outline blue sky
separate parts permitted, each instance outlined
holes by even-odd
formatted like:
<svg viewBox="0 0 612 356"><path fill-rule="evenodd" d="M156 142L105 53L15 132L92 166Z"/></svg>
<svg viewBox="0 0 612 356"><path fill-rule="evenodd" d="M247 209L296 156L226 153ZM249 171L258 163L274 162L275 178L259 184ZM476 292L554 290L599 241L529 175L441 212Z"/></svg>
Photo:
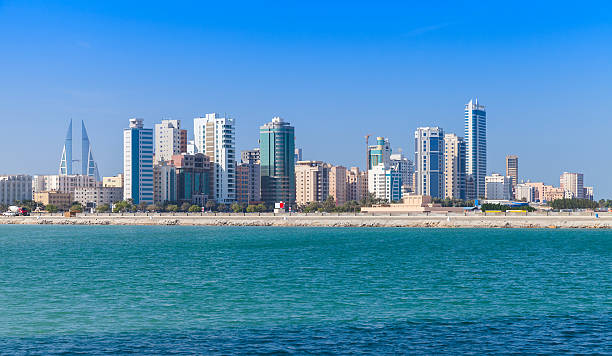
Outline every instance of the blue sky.
<svg viewBox="0 0 612 356"><path fill-rule="evenodd" d="M489 172L503 172L505 154L520 155L520 177L557 185L562 171L584 171L586 185L594 185L596 198L612 197L612 171L609 138L612 127L612 2L434 2L316 2L170 2L0 1L0 119L2 124L0 173L56 173L68 119L85 120L102 175L111 175L122 171L122 131L130 117L143 117L148 127L164 118L180 119L191 132L193 117L210 112L227 113L237 119L237 150L256 147L259 126L279 114L296 127L297 145L304 149L304 158L327 161L335 164L363 166L363 134L388 136L394 149L401 147L412 156L414 128L433 125L463 135L463 106L473 96L488 107Z"/></svg>

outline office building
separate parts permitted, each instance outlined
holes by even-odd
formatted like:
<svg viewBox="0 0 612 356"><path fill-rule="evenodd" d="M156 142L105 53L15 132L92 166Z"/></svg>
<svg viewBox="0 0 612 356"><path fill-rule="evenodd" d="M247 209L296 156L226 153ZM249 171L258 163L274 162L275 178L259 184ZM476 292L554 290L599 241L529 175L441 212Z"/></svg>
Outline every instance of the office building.
<svg viewBox="0 0 612 356"><path fill-rule="evenodd" d="M171 160L173 155L182 153L181 146L184 143L186 152L186 131L180 129L180 120L162 120L160 124L155 124L155 162L161 162Z"/></svg>
<svg viewBox="0 0 612 356"><path fill-rule="evenodd" d="M32 200L32 176L28 175L23 175L0 175L0 204L11 205L18 201L27 201Z"/></svg>
<svg viewBox="0 0 612 356"><path fill-rule="evenodd" d="M514 189L515 188L518 182L518 156L514 155L510 155L506 156L506 176L510 176L513 188Z"/></svg>
<svg viewBox="0 0 612 356"><path fill-rule="evenodd" d="M564 190L565 194L565 198L570 199L584 199L584 188L583 183L584 179L582 173L574 173L564 172L560 177L560 187Z"/></svg>
<svg viewBox="0 0 612 356"><path fill-rule="evenodd" d="M72 168L73 170L72 145L72 118L70 120L64 143L60 160L59 175L72 175L73 173Z"/></svg>
<svg viewBox="0 0 612 356"><path fill-rule="evenodd" d="M99 177L98 168L93 156L91 144L83 120L82 122L82 131L81 139L82 137L81 154L81 174L84 175L93 177L99 182ZM69 125L64 144L60 161L59 175L65 176L74 175L73 168L73 151L72 120L71 118Z"/></svg>
<svg viewBox="0 0 612 356"><path fill-rule="evenodd" d="M444 197L452 199L466 199L465 163L465 143L464 139L454 134L445 134L444 139Z"/></svg>
<svg viewBox="0 0 612 356"><path fill-rule="evenodd" d="M331 166L320 161L298 161L295 166L295 175L296 203L299 205L305 205L312 202L322 202L326 200L329 195L329 178Z"/></svg>
<svg viewBox="0 0 612 356"><path fill-rule="evenodd" d="M479 104L478 98L465 105L465 133L466 155L466 181L467 199L473 199L480 198L485 196L485 179L487 168L487 142L486 111L484 106Z"/></svg>
<svg viewBox="0 0 612 356"><path fill-rule="evenodd" d="M290 124L279 117L274 117L272 121L260 127L260 148L261 188L262 200L269 204L271 204L282 201L290 205L296 200L295 173L295 129Z"/></svg>
<svg viewBox="0 0 612 356"><path fill-rule="evenodd" d="M492 173L494 174L485 177L485 195L486 199L493 200L512 200L512 189L511 178L507 176L500 175L496 173Z"/></svg>
<svg viewBox="0 0 612 356"><path fill-rule="evenodd" d="M150 204L154 203L153 151L154 146L153 139L153 129L146 129L143 125L143 119L134 118L129 120L129 128L124 129L124 199L132 199L134 204L146 203Z"/></svg>
<svg viewBox="0 0 612 356"><path fill-rule="evenodd" d="M197 153L202 153L209 157L212 171L213 183L212 198L219 203L230 204L236 200L236 184L235 129L235 122L234 118L222 117L217 113L205 114L205 117L194 119L194 140Z"/></svg>
<svg viewBox="0 0 612 356"><path fill-rule="evenodd" d="M426 195L435 198L444 198L444 132L442 128L438 127L419 127L415 132L415 186L417 195Z"/></svg>
<svg viewBox="0 0 612 356"><path fill-rule="evenodd" d="M188 202L200 206L204 206L207 200L212 199L214 188L213 169L210 161L210 157L201 153L191 155L187 154L173 155L171 164L174 166L176 174L176 187L177 195L176 200L180 202Z"/></svg>
<svg viewBox="0 0 612 356"><path fill-rule="evenodd" d="M100 180L97 164L93 157L92 147L83 120L82 122L82 143L81 162L82 166L81 170L82 174L87 176L94 177L96 181Z"/></svg>

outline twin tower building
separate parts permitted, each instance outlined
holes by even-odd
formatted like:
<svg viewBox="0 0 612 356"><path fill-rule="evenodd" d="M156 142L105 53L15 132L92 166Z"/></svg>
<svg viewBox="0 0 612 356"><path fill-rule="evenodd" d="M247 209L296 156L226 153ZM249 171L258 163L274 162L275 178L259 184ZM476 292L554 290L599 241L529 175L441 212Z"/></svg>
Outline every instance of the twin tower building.
<svg viewBox="0 0 612 356"><path fill-rule="evenodd" d="M81 160L73 159L73 129L72 120L71 118L69 125L64 144L60 161L59 171L59 175L62 176L77 174L73 169L74 162L81 162L81 169L80 174L93 177L99 182L100 179L97 165L93 158L92 147L83 121L82 120L81 131Z"/></svg>

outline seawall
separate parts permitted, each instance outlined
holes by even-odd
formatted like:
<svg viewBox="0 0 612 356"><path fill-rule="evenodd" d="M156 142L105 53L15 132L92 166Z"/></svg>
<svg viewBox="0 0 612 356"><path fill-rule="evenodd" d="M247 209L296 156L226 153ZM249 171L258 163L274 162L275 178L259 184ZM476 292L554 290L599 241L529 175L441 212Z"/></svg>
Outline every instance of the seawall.
<svg viewBox="0 0 612 356"><path fill-rule="evenodd" d="M530 213L495 213L437 214L372 215L362 214L257 214L217 214L197 213L187 214L127 213L125 214L79 214L75 217L67 218L60 215L45 214L23 217L0 217L0 224L28 224L79 225L171 225L194 226L287 226L352 227L430 227L455 228L612 228L612 213L562 213L552 214Z"/></svg>

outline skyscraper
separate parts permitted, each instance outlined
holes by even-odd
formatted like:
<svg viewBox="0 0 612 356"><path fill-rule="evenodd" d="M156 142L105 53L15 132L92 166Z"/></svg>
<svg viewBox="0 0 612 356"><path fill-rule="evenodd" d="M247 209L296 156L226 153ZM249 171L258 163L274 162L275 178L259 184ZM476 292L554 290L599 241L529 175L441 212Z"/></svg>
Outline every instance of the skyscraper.
<svg viewBox="0 0 612 356"><path fill-rule="evenodd" d="M100 180L98 169L97 165L93 158L92 148L88 136L84 123L82 120L82 149L81 156L82 174L93 177L98 181Z"/></svg>
<svg viewBox="0 0 612 356"><path fill-rule="evenodd" d="M72 165L73 161L72 154L72 120L71 118L66 136L60 161L59 175L72 175Z"/></svg>
<svg viewBox="0 0 612 356"><path fill-rule="evenodd" d="M465 141L460 137L454 134L446 134L444 137L444 180L445 192L444 197L454 199L466 199L465 170Z"/></svg>
<svg viewBox="0 0 612 356"><path fill-rule="evenodd" d="M412 161L406 157L402 153L390 154L390 167L399 173L401 181L402 192L409 192L412 190L413 182L412 182L414 171L414 165Z"/></svg>
<svg viewBox="0 0 612 356"><path fill-rule="evenodd" d="M223 117L216 113L210 113L201 118L194 118L194 140L197 153L203 153L210 158L213 180L213 189L212 193L214 198L218 203L229 204L236 200L236 176L235 137L235 121L233 118Z"/></svg>
<svg viewBox="0 0 612 356"><path fill-rule="evenodd" d="M279 117L274 117L271 122L267 123L260 127L260 152L261 184L262 200L269 204L282 201L291 204L295 201L295 140L295 130L290 124Z"/></svg>
<svg viewBox="0 0 612 356"><path fill-rule="evenodd" d="M442 128L438 127L419 127L415 132L415 186L417 194L430 196L433 198L444 198L444 132Z"/></svg>
<svg viewBox="0 0 612 356"><path fill-rule="evenodd" d="M155 124L155 161L160 162L171 160L173 155L176 155L182 153L181 149L181 145L184 144L184 148L186 152L186 132L184 132L184 137L181 129L180 128L180 120L162 120L160 124ZM185 142L182 141L183 138Z"/></svg>
<svg viewBox="0 0 612 356"><path fill-rule="evenodd" d="M154 199L153 154L153 129L145 129L143 125L143 119L134 118L129 120L129 128L124 129L124 199L132 199L134 204L139 204L143 202L153 205Z"/></svg>
<svg viewBox="0 0 612 356"><path fill-rule="evenodd" d="M485 196L485 181L487 166L486 111L484 106L479 104L476 98L465 105L465 132L466 154L466 175L467 199L475 199Z"/></svg>
<svg viewBox="0 0 612 356"><path fill-rule="evenodd" d="M506 156L506 176L507 176L511 177L513 189L515 188L518 182L518 156L514 155L510 155Z"/></svg>

